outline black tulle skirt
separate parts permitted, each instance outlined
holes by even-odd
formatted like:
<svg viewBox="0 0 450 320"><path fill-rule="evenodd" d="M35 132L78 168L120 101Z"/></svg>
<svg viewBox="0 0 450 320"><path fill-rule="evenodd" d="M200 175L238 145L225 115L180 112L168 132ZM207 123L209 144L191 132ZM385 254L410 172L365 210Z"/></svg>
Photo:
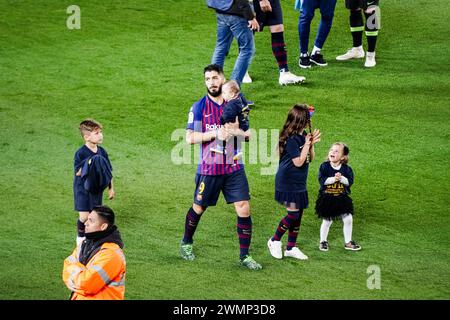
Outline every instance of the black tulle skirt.
<svg viewBox="0 0 450 320"><path fill-rule="evenodd" d="M324 193L321 193L316 201L315 211L318 217L322 219L333 220L340 219L342 215L347 214L353 214L353 203L351 198L346 194L336 196Z"/></svg>
<svg viewBox="0 0 450 320"><path fill-rule="evenodd" d="M276 189L275 194L275 200L281 204L287 207L295 206L297 210L298 209L303 209L308 208L309 203L308 202L308 194L306 190L305 191L295 192L291 192L277 191Z"/></svg>

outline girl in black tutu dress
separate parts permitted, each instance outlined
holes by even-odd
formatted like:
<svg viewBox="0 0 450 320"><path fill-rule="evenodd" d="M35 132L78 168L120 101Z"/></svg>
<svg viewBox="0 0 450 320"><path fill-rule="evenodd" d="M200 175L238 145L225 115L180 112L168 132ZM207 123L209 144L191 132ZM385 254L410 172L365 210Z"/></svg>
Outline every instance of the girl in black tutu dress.
<svg viewBox="0 0 450 320"><path fill-rule="evenodd" d="M351 168L348 164L348 159L349 149L344 143L338 142L332 145L328 154L327 160L321 164L318 177L320 185L319 195L317 200L315 209L318 217L323 219L320 231L320 241L319 250L328 252L329 246L327 239L330 227L333 220L342 219L343 223L343 230L345 243L344 248L347 250L357 251L362 248L352 239L353 211L353 205L352 200L349 196L351 192L350 188L353 184L354 176Z"/></svg>
<svg viewBox="0 0 450 320"><path fill-rule="evenodd" d="M288 230L288 240L284 256L304 260L309 259L306 255L302 253L296 245L297 238L300 226L303 210L308 207L308 194L306 189L306 185L309 162L313 160L314 156L314 144L320 141L320 131L316 129L311 133L310 111L306 105L295 105L289 112L283 128L280 134L278 147L280 156L278 171L277 170L275 185L275 200L284 206L287 210L287 214L279 223L274 235L268 241L268 247L271 254L274 258L281 259L283 256L281 238ZM306 134L305 130L308 126L310 133Z"/></svg>

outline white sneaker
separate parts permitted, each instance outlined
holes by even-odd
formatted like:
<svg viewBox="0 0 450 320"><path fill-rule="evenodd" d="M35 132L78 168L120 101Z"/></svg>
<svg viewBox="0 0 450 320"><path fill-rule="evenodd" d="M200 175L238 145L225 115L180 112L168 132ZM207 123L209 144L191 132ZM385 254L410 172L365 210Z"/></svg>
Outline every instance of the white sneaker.
<svg viewBox="0 0 450 320"><path fill-rule="evenodd" d="M284 85L301 83L305 81L306 79L305 77L301 76L297 76L288 71L280 71L279 82L280 85Z"/></svg>
<svg viewBox="0 0 450 320"><path fill-rule="evenodd" d="M367 52L366 59L364 66L370 68L370 67L374 67L376 65L375 56L375 52Z"/></svg>
<svg viewBox="0 0 450 320"><path fill-rule="evenodd" d="M284 254L286 258L287 257L290 257L301 260L307 260L308 258L305 254L300 251L299 249L300 248L294 247L290 250L285 250Z"/></svg>
<svg viewBox="0 0 450 320"><path fill-rule="evenodd" d="M282 242L280 241L272 241L271 238L270 238L267 243L270 253L274 258L278 259L282 259Z"/></svg>
<svg viewBox="0 0 450 320"><path fill-rule="evenodd" d="M344 54L336 57L336 60L340 61L344 61L349 60L355 58L363 58L365 54L362 46L360 47L353 47L350 49Z"/></svg>
<svg viewBox="0 0 450 320"><path fill-rule="evenodd" d="M86 238L84 237L78 237L77 235L76 244L77 242L77 247L81 246L81 245Z"/></svg>
<svg viewBox="0 0 450 320"><path fill-rule="evenodd" d="M248 71L247 71L243 78L242 83L252 83L252 80L250 76L249 75Z"/></svg>

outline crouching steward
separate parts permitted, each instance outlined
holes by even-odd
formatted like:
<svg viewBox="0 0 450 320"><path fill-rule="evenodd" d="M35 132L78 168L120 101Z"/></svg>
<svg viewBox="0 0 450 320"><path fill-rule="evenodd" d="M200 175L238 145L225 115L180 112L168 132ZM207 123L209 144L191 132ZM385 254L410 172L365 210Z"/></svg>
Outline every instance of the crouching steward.
<svg viewBox="0 0 450 320"><path fill-rule="evenodd" d="M63 280L68 288L71 292L70 300L123 300L125 291L125 282L126 264L124 254L122 250L124 245L119 231L114 224L115 216L113 210L105 206L96 206L90 213L85 224L85 234L86 238L80 246L77 246L71 255L65 259L63 270Z"/></svg>

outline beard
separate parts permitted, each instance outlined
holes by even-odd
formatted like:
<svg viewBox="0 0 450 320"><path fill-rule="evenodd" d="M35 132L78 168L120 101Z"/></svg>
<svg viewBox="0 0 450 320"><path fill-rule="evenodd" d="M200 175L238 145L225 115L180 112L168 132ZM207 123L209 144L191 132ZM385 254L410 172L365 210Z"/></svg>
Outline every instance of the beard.
<svg viewBox="0 0 450 320"><path fill-rule="evenodd" d="M222 88L221 86L215 91L211 91L208 87L207 90L208 94L212 96L213 97L217 97L221 95L222 93Z"/></svg>

